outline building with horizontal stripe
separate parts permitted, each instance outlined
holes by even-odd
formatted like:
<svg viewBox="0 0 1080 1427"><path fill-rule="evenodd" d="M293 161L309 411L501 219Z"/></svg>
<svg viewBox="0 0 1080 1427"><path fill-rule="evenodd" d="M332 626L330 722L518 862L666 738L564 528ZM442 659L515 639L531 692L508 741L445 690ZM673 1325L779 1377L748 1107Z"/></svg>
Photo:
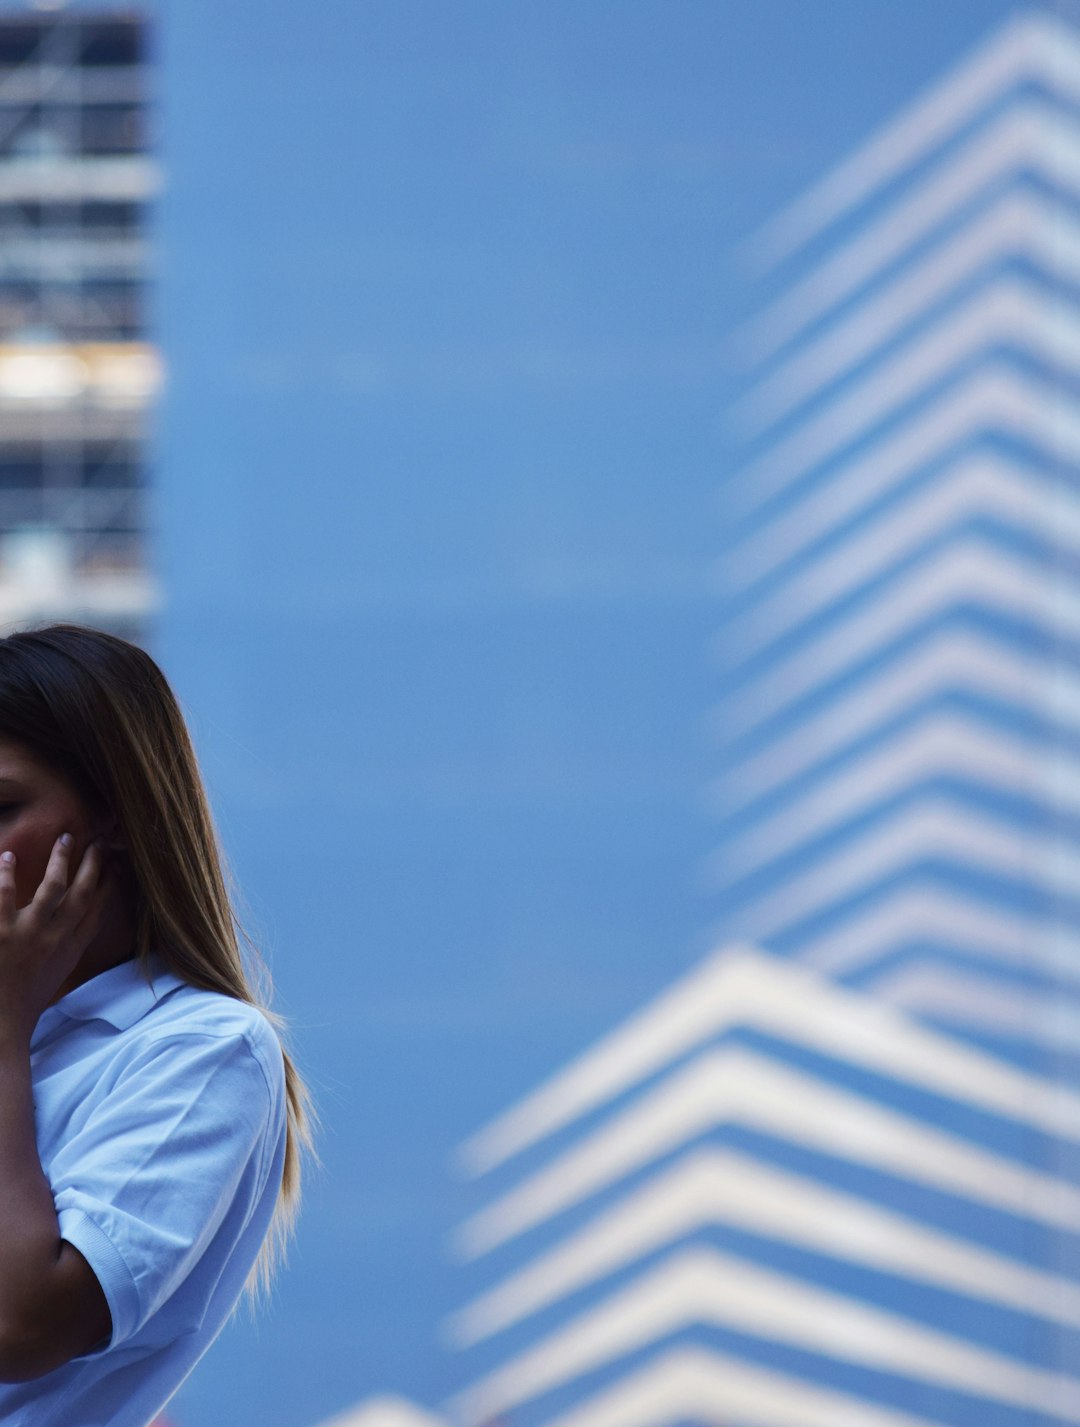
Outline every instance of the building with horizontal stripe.
<svg viewBox="0 0 1080 1427"><path fill-rule="evenodd" d="M730 415L740 455L720 494L722 545L717 565L716 845L706 872L717 952L463 1145L458 1168L476 1181L477 1210L454 1235L464 1301L442 1330L460 1362L462 1386L443 1410L462 1427L1053 1427L1080 1422L1080 677L1080 36L1049 16L1023 15L1004 27L745 245L761 305L737 338L747 377Z"/></svg>

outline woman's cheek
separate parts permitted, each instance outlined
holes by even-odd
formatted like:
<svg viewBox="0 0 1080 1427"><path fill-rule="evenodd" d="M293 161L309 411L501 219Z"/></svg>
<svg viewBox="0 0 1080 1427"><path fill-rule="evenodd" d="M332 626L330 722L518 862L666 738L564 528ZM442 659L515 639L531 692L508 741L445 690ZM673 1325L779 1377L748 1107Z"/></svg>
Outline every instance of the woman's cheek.
<svg viewBox="0 0 1080 1427"><path fill-rule="evenodd" d="M43 878L52 844L52 839L43 848L43 840L39 837L15 835L7 845L16 853L16 904L21 908L32 900Z"/></svg>

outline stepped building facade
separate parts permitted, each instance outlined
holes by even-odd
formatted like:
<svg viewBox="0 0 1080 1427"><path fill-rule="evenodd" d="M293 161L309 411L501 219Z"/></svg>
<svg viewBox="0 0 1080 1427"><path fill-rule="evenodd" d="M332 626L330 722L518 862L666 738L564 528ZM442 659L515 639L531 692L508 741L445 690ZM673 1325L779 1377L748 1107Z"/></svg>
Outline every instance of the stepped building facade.
<svg viewBox="0 0 1080 1427"><path fill-rule="evenodd" d="M140 639L157 600L147 561L146 452L162 361L147 335L146 288L152 266L146 214L159 186L159 167L152 152L146 22L135 10L0 9L0 627L53 618L76 619Z"/></svg>
<svg viewBox="0 0 1080 1427"><path fill-rule="evenodd" d="M1059 22L1032 14L1009 23L749 243L761 308L739 337L748 377L733 411L741 458L723 488L715 848L708 870L718 952L462 1147L461 1168L476 1179L478 1210L455 1235L465 1303L443 1327L464 1386L442 1409L460 1427L1053 1427L1080 1423L1080 235L1080 36Z"/></svg>

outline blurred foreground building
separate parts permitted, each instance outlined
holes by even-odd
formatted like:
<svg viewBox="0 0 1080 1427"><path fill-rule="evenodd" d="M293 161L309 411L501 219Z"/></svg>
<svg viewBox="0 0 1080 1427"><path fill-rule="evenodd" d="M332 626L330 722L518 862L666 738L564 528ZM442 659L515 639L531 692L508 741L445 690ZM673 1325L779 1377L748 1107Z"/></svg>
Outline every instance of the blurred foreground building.
<svg viewBox="0 0 1080 1427"><path fill-rule="evenodd" d="M448 1407L451 1423L548 1427L922 1427L934 1423L1013 1427L1080 1421L1080 1266L1076 1254L1080 1196L1070 1155L1080 1131L1080 1098L790 960L734 946L717 955L465 1146L465 1161L495 1192L491 1202L463 1226L455 1246L482 1290L445 1326L476 1375Z"/></svg>
<svg viewBox="0 0 1080 1427"><path fill-rule="evenodd" d="M469 1385L446 1406L451 1421L473 1427L929 1427L1048 1427L1080 1422L1080 316L1080 38L1057 22L1033 15L1013 22L760 234L749 256L760 274L763 310L742 336L753 366L735 414L743 439L741 465L724 489L717 849L710 866L720 952L464 1146L463 1167L483 1184L485 1203L456 1236L473 1296L445 1327Z"/></svg>
<svg viewBox="0 0 1080 1427"><path fill-rule="evenodd" d="M145 22L139 13L126 10L4 10L0 12L0 626L47 618L74 618L138 639L156 600L147 566L145 488L147 426L161 371L159 355L147 339L144 294L150 267L146 214L159 183L158 165L148 149L149 89Z"/></svg>

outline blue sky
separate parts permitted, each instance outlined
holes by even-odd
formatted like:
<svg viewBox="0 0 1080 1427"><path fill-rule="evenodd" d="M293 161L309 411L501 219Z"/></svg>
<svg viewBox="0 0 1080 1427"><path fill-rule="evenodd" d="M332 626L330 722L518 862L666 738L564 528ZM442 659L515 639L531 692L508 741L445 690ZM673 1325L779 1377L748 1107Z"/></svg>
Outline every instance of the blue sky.
<svg viewBox="0 0 1080 1427"><path fill-rule="evenodd" d="M266 947L327 1127L292 1263L259 1325L237 1319L173 1404L178 1427L307 1427L368 1393L396 1389L432 1406L462 1384L437 1342L438 1322L466 1299L465 1275L446 1261L446 1236L479 1202L449 1171L453 1147L653 995L709 948L698 870L708 850L709 564L723 521L725 337L744 302L733 246L1014 8L991 0L583 0L509 4L487 0L165 1L159 15L160 135L168 185L155 219L161 264L153 321L171 373L155 444L157 555L168 598L155 644L188 709L253 932Z"/></svg>

